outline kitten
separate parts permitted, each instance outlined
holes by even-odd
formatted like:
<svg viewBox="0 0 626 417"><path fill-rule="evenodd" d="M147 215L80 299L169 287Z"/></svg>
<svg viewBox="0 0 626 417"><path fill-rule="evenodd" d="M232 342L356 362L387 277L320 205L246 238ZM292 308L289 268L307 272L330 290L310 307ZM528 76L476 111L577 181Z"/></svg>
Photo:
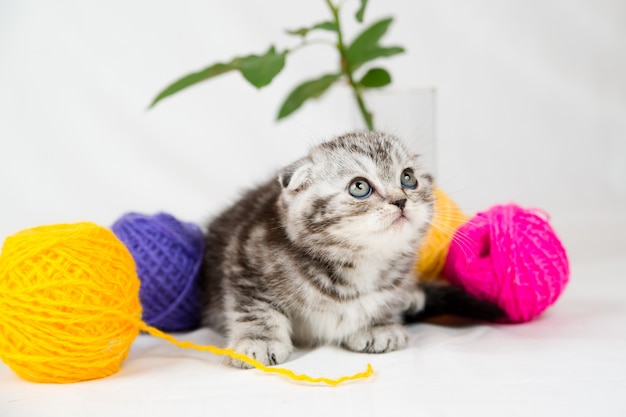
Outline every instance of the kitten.
<svg viewBox="0 0 626 417"><path fill-rule="evenodd" d="M295 346L313 346L321 344L336 344L357 352L383 353L401 349L407 344L408 336L402 320L421 318L424 314L425 294L412 273L417 248L429 226L433 213L433 178L414 155L395 137L379 132L358 132L341 136L312 148L308 155L283 169L276 178L248 192L237 202L212 221L208 227L202 280L206 303L204 323L227 336L229 348L256 359L266 365L280 364L286 360ZM231 359L233 365L243 367L248 365Z"/></svg>

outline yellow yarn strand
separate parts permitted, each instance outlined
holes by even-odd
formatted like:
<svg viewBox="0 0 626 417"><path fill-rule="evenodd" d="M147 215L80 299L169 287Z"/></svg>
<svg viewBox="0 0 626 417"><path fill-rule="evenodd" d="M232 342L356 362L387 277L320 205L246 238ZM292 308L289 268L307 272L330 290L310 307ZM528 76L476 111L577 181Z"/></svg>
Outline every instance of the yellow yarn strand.
<svg viewBox="0 0 626 417"><path fill-rule="evenodd" d="M230 349L224 349L209 345L198 345L192 342L186 341L179 341L172 336L142 322L138 322L140 329L155 337L166 340L178 347L188 349L192 349L200 351L206 351L218 355L228 356L241 361L263 372L280 374L290 379L314 384L319 383L335 386L345 382L368 378L373 375L374 371L371 364L367 364L367 369L363 372L349 376L345 376L335 379L323 377L314 377L304 374L297 374L288 369L275 367L269 367L254 359Z"/></svg>
<svg viewBox="0 0 626 417"><path fill-rule="evenodd" d="M428 281L442 278L441 273L444 267L450 244L457 229L469 219L454 202L439 188L435 188L434 215L431 225L418 252L418 256L414 271L418 278L423 281Z"/></svg>
<svg viewBox="0 0 626 417"><path fill-rule="evenodd" d="M178 341L174 337L144 323L141 319L142 310L139 300L139 280L131 254L110 230L92 223L76 223L45 226L25 230L7 238L0 254L0 358L22 378L33 382L54 383L69 383L102 378L118 372L140 330L178 346L230 357L242 361L263 372L279 374L296 381L325 384L335 386L345 382L369 377L374 373L370 364L364 372L335 379L297 374L287 369L266 366L260 362L232 350Z"/></svg>

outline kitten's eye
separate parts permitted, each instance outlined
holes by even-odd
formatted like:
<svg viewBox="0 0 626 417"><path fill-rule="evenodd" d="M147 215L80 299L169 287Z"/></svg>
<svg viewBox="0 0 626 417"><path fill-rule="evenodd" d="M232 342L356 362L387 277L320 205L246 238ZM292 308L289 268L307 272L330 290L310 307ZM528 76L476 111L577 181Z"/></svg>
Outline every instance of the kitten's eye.
<svg viewBox="0 0 626 417"><path fill-rule="evenodd" d="M368 182L364 179L356 179L352 181L349 187L349 192L354 198L364 199L370 196L372 192L372 188Z"/></svg>
<svg viewBox="0 0 626 417"><path fill-rule="evenodd" d="M408 169L407 169L405 170L404 170L401 176L401 185L406 188L411 189L416 189L418 184L418 182L412 170Z"/></svg>

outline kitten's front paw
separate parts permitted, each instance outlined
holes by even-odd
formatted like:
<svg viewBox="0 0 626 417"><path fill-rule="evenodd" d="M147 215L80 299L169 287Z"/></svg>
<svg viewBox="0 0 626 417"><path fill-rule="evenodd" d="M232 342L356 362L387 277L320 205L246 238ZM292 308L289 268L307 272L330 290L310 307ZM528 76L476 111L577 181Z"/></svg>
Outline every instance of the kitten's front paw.
<svg viewBox="0 0 626 417"><path fill-rule="evenodd" d="M262 363L267 366L277 365L286 361L292 350L292 346L274 339L267 340L263 339L244 338L237 341L231 344L231 349L238 353L245 355ZM240 368L253 368L247 363L237 359L229 358L230 365Z"/></svg>
<svg viewBox="0 0 626 417"><path fill-rule="evenodd" d="M348 337L343 343L345 347L353 351L368 353L383 353L390 352L404 348L407 345L409 336L407 331L401 325L393 324L391 325L378 326L363 330Z"/></svg>

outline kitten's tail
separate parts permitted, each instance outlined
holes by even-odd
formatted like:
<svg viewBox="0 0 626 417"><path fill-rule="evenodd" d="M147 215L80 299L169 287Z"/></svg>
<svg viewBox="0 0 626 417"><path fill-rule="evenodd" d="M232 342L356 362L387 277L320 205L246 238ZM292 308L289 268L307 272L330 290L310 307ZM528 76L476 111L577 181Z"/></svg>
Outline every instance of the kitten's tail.
<svg viewBox="0 0 626 417"><path fill-rule="evenodd" d="M403 320L407 323L412 323L425 320L432 317L444 315L452 315L477 320L494 322L505 317L504 311L494 304L474 297L461 288L445 283L428 282L419 284L425 294L425 306L421 311L415 312L406 312Z"/></svg>

